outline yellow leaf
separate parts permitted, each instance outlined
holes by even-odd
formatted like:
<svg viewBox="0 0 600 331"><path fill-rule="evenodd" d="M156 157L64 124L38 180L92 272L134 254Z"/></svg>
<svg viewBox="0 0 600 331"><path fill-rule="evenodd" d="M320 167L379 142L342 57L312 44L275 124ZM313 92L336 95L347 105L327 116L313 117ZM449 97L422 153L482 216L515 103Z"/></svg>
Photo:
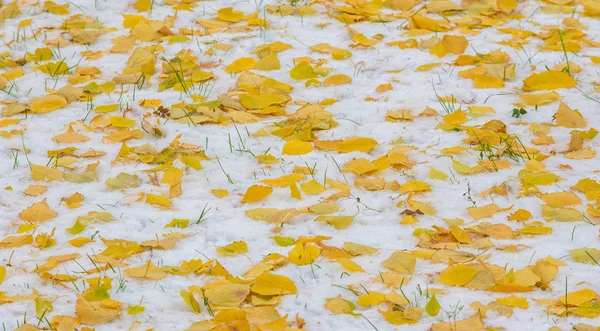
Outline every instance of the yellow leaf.
<svg viewBox="0 0 600 331"><path fill-rule="evenodd" d="M267 220L268 217L278 212L279 212L279 210L274 208L257 208L255 209L250 209L245 212L246 216L247 216L252 219L257 220Z"/></svg>
<svg viewBox="0 0 600 331"><path fill-rule="evenodd" d="M258 54L261 58L266 56L272 53L278 53L292 48L292 46L288 44L284 43L280 41L274 41L276 42L261 45L255 48L253 52L253 53Z"/></svg>
<svg viewBox="0 0 600 331"><path fill-rule="evenodd" d="M440 180L444 180L448 179L448 175L445 173L432 167L429 172L428 177L432 179Z"/></svg>
<svg viewBox="0 0 600 331"><path fill-rule="evenodd" d="M415 256L407 252L395 251L389 258L382 262L382 265L387 268L396 272L404 274L411 274L415 271L416 260Z"/></svg>
<svg viewBox="0 0 600 331"><path fill-rule="evenodd" d="M338 216L320 215L314 220L319 221L323 221L333 226L337 229L342 229L348 227L352 222L353 221L355 216Z"/></svg>
<svg viewBox="0 0 600 331"><path fill-rule="evenodd" d="M294 68L290 70L290 77L296 80L301 80L312 79L316 77L317 75L314 70L312 66L308 63L303 61L296 64Z"/></svg>
<svg viewBox="0 0 600 331"><path fill-rule="evenodd" d="M238 283L232 283L228 281L215 281L217 282L210 283L203 286L203 294L207 301L213 309L229 308L239 307L246 298L250 292L250 284Z"/></svg>
<svg viewBox="0 0 600 331"><path fill-rule="evenodd" d="M460 243L471 243L471 239L467 232L461 229L457 226L451 226L450 231L450 232L455 239Z"/></svg>
<svg viewBox="0 0 600 331"><path fill-rule="evenodd" d="M514 283L521 286L525 287L529 287L534 286L538 282L542 280L531 268L527 267L519 270L513 273L509 271L509 275L512 274L512 276L505 277L510 280ZM513 278L512 280L509 278Z"/></svg>
<svg viewBox="0 0 600 331"><path fill-rule="evenodd" d="M242 105L248 109L255 110L261 110L265 109L270 106L274 106L281 105L285 104L290 99L278 94L266 94L258 95L249 93L240 95L240 101Z"/></svg>
<svg viewBox="0 0 600 331"><path fill-rule="evenodd" d="M225 197L229 195L229 192L227 190L223 189L212 189L211 192L213 195L219 198L221 198Z"/></svg>
<svg viewBox="0 0 600 331"><path fill-rule="evenodd" d="M274 274L269 272L264 272L254 280L251 290L254 293L267 296L272 295L277 295L296 294L297 290L295 285L292 280L287 277L279 275Z"/></svg>
<svg viewBox="0 0 600 331"><path fill-rule="evenodd" d="M94 112L101 113L105 113L112 112L118 109L119 108L119 104L109 104L105 105L101 105L94 108Z"/></svg>
<svg viewBox="0 0 600 331"><path fill-rule="evenodd" d="M0 266L0 284L4 281L6 274L6 268L4 266Z"/></svg>
<svg viewBox="0 0 600 331"><path fill-rule="evenodd" d="M295 239L291 237L277 236L272 236L271 239L273 239L276 243L278 245L284 247L290 246L295 244L296 240Z"/></svg>
<svg viewBox="0 0 600 331"><path fill-rule="evenodd" d="M253 202L259 201L264 199L268 197L272 192L273 190L271 187L259 185L251 185L247 190L244 195L242 199L242 203Z"/></svg>
<svg viewBox="0 0 600 331"><path fill-rule="evenodd" d="M234 242L226 246L222 247L217 247L216 250L220 255L227 256L235 256L243 253L247 253L248 251L248 245L243 241L237 241L239 242Z"/></svg>
<svg viewBox="0 0 600 331"><path fill-rule="evenodd" d="M582 304L576 308L568 311L571 313L580 316L588 318L595 318L599 316L600 316L600 303L593 301L589 301L591 302L586 302ZM574 326L579 329L581 325L577 324L579 325Z"/></svg>
<svg viewBox="0 0 600 331"><path fill-rule="evenodd" d="M514 296L515 295L510 295L512 296L500 298L496 298L496 302L497 301L504 305L508 307L518 307L524 309L528 309L529 305L526 298Z"/></svg>
<svg viewBox="0 0 600 331"><path fill-rule="evenodd" d="M527 235L544 235L552 233L552 228L548 227L536 227L528 226L523 228L516 231L516 233Z"/></svg>
<svg viewBox="0 0 600 331"><path fill-rule="evenodd" d="M353 261L348 258L338 258L334 260L339 263L346 271L353 272L365 272L363 268L359 265Z"/></svg>
<svg viewBox="0 0 600 331"><path fill-rule="evenodd" d="M378 169L378 167L364 158L358 158L347 162L345 166L342 169L342 171L355 173L359 175Z"/></svg>
<svg viewBox="0 0 600 331"><path fill-rule="evenodd" d="M453 2L445 0L436 0L438 1L434 1L427 3L426 7L428 12L436 13L440 13L450 11L458 11L462 10L461 6Z"/></svg>
<svg viewBox="0 0 600 331"><path fill-rule="evenodd" d="M228 73L236 74L241 72L244 71L252 69L255 65L256 64L256 60L254 58L250 57L244 57L236 60L226 67L224 71Z"/></svg>
<svg viewBox="0 0 600 331"><path fill-rule="evenodd" d="M115 301L110 299L105 299L101 301L94 301L96 302L87 301L82 295L78 295L75 308L77 317L79 318L82 324L98 325L107 323L119 317L121 313L120 306L113 303Z"/></svg>
<svg viewBox="0 0 600 331"><path fill-rule="evenodd" d="M339 208L335 203L327 202L322 202L324 203L319 203L308 207L308 211L318 214L330 214L335 212L339 210Z"/></svg>
<svg viewBox="0 0 600 331"><path fill-rule="evenodd" d="M25 233L30 232L34 230L38 227L38 225L29 223L24 223L26 224L21 224L17 229L17 233Z"/></svg>
<svg viewBox="0 0 600 331"><path fill-rule="evenodd" d="M490 204L485 206L479 207L472 207L468 208L468 211L471 216L476 220L478 220L482 218L486 218L490 217L500 210L500 208L495 204Z"/></svg>
<svg viewBox="0 0 600 331"><path fill-rule="evenodd" d="M111 126L119 128L131 128L135 126L136 122L134 119L131 119L120 116L112 116L109 118L111 125Z"/></svg>
<svg viewBox="0 0 600 331"><path fill-rule="evenodd" d="M286 143L283 147L282 154L287 155L301 155L306 154L312 151L313 149L312 143L298 140L291 140L286 142Z"/></svg>
<svg viewBox="0 0 600 331"><path fill-rule="evenodd" d="M173 167L168 167L166 171L165 171L161 180L161 183L163 183L167 184L171 186L176 185L181 183L181 180L183 176L183 171L180 169Z"/></svg>
<svg viewBox="0 0 600 331"><path fill-rule="evenodd" d="M476 114L488 114L495 113L495 111L493 107L471 105L471 106L468 107L471 113Z"/></svg>
<svg viewBox="0 0 600 331"><path fill-rule="evenodd" d="M175 227L180 228L182 229L187 227L190 221L189 219L174 219L163 227L166 227L164 228L171 227Z"/></svg>
<svg viewBox="0 0 600 331"><path fill-rule="evenodd" d="M345 153L357 151L364 152L368 152L373 149L377 145L377 141L371 138L359 137L354 137L346 139L339 143L337 150L340 152Z"/></svg>
<svg viewBox="0 0 600 331"><path fill-rule="evenodd" d="M276 178L262 180L262 182L266 184L271 186L282 187L289 186L290 184L294 184L298 181L304 179L304 175L299 173L293 173L289 175L286 175Z"/></svg>
<svg viewBox="0 0 600 331"><path fill-rule="evenodd" d="M135 9L142 12L149 11L152 9L152 4L151 0L137 0L137 1L134 6Z"/></svg>
<svg viewBox="0 0 600 331"><path fill-rule="evenodd" d="M35 181L41 181L48 182L59 181L63 180L64 174L60 171L52 168L41 166L31 163L31 178Z"/></svg>
<svg viewBox="0 0 600 331"><path fill-rule="evenodd" d="M571 159L580 160L585 159L589 159L593 158L596 154L596 152L589 147L583 149L566 153L564 158Z"/></svg>
<svg viewBox="0 0 600 331"><path fill-rule="evenodd" d="M54 219L57 215L57 213L50 209L45 199L40 202L35 203L21 212L19 216L21 219L28 222L37 223L45 222Z"/></svg>
<svg viewBox="0 0 600 331"><path fill-rule="evenodd" d="M359 296L357 301L358 305L365 307L371 306L378 305L386 300L385 298L385 294L380 292L373 292L375 291L360 295Z"/></svg>
<svg viewBox="0 0 600 331"><path fill-rule="evenodd" d="M590 289L584 289L573 292L569 292L565 295L559 297L559 300L563 305L566 304L570 306L579 306L583 304L592 300L597 297L597 293Z"/></svg>
<svg viewBox="0 0 600 331"><path fill-rule="evenodd" d="M4 238L0 243L0 247L3 248L14 248L33 243L33 236L30 234L23 234L25 235L16 236L12 236Z"/></svg>
<svg viewBox="0 0 600 331"><path fill-rule="evenodd" d="M170 199L162 196L151 194L147 194L146 197L146 203L165 207L171 207L172 203Z"/></svg>
<svg viewBox="0 0 600 331"><path fill-rule="evenodd" d="M519 177L524 185L549 185L556 182L561 179L557 175L547 172L528 172L523 170L519 173Z"/></svg>
<svg viewBox="0 0 600 331"><path fill-rule="evenodd" d="M52 1L46 1L43 6L43 10L51 13L57 15L65 15L69 14L69 3L65 3L64 5L59 5L55 3Z"/></svg>
<svg viewBox="0 0 600 331"><path fill-rule="evenodd" d="M141 313L145 311L145 307L144 306L136 305L129 305L127 311L128 314L131 315L136 315Z"/></svg>
<svg viewBox="0 0 600 331"><path fill-rule="evenodd" d="M468 175L469 174L474 174L482 171L483 169L482 165L478 165L471 167L470 167L455 160L453 160L452 163L453 168L458 172L462 174Z"/></svg>
<svg viewBox="0 0 600 331"><path fill-rule="evenodd" d="M423 192L430 191L431 189L430 185L428 183L420 181L408 181L401 186L400 191L402 194L418 192Z"/></svg>
<svg viewBox="0 0 600 331"><path fill-rule="evenodd" d="M140 187L142 180L136 175L132 175L124 172L120 172L115 178L108 178L105 184L111 190L115 190L122 189Z"/></svg>
<svg viewBox="0 0 600 331"><path fill-rule="evenodd" d="M465 331L484 330L484 325L482 321L479 313L478 313L467 319L455 321L443 322L436 323L431 325L430 331Z"/></svg>
<svg viewBox="0 0 600 331"><path fill-rule="evenodd" d="M432 317L437 316L441 307L434 293L433 295L425 307L425 311Z"/></svg>
<svg viewBox="0 0 600 331"><path fill-rule="evenodd" d="M266 56L261 59L254 65L253 69L258 70L264 71L277 70L281 67L279 59L277 55L278 54L274 52Z"/></svg>
<svg viewBox="0 0 600 331"><path fill-rule="evenodd" d="M331 45L327 43L320 43L310 47L310 50L316 52L324 54L328 54L333 52L336 48Z"/></svg>
<svg viewBox="0 0 600 331"><path fill-rule="evenodd" d="M331 54L332 58L336 60L342 60L348 58L352 56L352 54L350 51L343 49L336 48Z"/></svg>
<svg viewBox="0 0 600 331"><path fill-rule="evenodd" d="M352 36L352 40L362 46L366 46L367 47L375 45L378 41L378 40L373 39L369 39L365 36L363 34L357 33Z"/></svg>
<svg viewBox="0 0 600 331"><path fill-rule="evenodd" d="M25 19L20 21L18 25L18 27L22 29L23 28L27 27L27 26L31 25L32 21L32 20L30 17L29 19Z"/></svg>
<svg viewBox="0 0 600 331"><path fill-rule="evenodd" d="M60 143L76 143L89 141L91 139L86 136L78 133L73 130L72 126L69 126L69 129L64 133L56 136L51 139L55 141L55 142Z"/></svg>
<svg viewBox="0 0 600 331"><path fill-rule="evenodd" d="M201 170L202 166L200 162L203 159L199 156L195 155L183 155L182 157L182 161L185 165L190 167L196 170Z"/></svg>
<svg viewBox="0 0 600 331"><path fill-rule="evenodd" d="M580 192L586 193L589 192L600 191L600 184L596 181L589 178L586 178L579 180L572 188Z"/></svg>
<svg viewBox="0 0 600 331"><path fill-rule="evenodd" d="M526 210L522 209L518 209L518 210L510 215L509 215L508 219L510 220L519 221L525 221L531 218L532 216L530 212Z"/></svg>
<svg viewBox="0 0 600 331"><path fill-rule="evenodd" d="M262 155L258 155L254 156L259 160L259 162L267 164L275 164L279 162L279 160L274 156L270 154L260 154Z"/></svg>
<svg viewBox="0 0 600 331"><path fill-rule="evenodd" d="M67 205L67 207L71 209L79 207L83 205L81 203L84 199L83 195L80 194L80 193L76 193L71 196L66 198L64 198L60 201L64 201Z"/></svg>
<svg viewBox="0 0 600 331"><path fill-rule="evenodd" d="M424 64L417 67L416 70L420 72L424 72L429 71L434 68L438 67L442 64L440 63L427 63L429 64Z"/></svg>
<svg viewBox="0 0 600 331"><path fill-rule="evenodd" d="M504 87L504 81L500 78L492 76L486 75L480 75L473 77L473 79L474 87L479 88L500 88Z"/></svg>
<svg viewBox="0 0 600 331"><path fill-rule="evenodd" d="M544 201L547 205L553 208L561 208L570 205L578 205L582 203L582 200L575 194L571 192L564 191L562 192L558 192L541 194L537 196Z"/></svg>
<svg viewBox="0 0 600 331"><path fill-rule="evenodd" d="M375 254L379 252L379 249L363 245L350 242L344 242L342 248L352 256L369 255Z"/></svg>
<svg viewBox="0 0 600 331"><path fill-rule="evenodd" d="M444 116L443 119L444 123L452 125L459 125L464 123L468 120L466 116L462 110L458 109L452 113Z"/></svg>
<svg viewBox="0 0 600 331"><path fill-rule="evenodd" d="M445 21L438 20L421 15L416 14L411 17L410 22L411 28L418 29L424 29L438 33L441 32L445 32L450 28L449 24Z"/></svg>
<svg viewBox="0 0 600 331"><path fill-rule="evenodd" d="M478 274L478 270L463 264L459 264L448 267L440 273L440 277L436 282L440 282L455 286L462 286L468 283Z"/></svg>
<svg viewBox="0 0 600 331"><path fill-rule="evenodd" d="M128 276L136 278L140 278L153 280L157 280L164 279L167 275L162 269L156 266L155 266L149 259L147 263L139 267L126 269L125 272Z"/></svg>
<svg viewBox="0 0 600 331"><path fill-rule="evenodd" d="M376 88L376 92L384 92L389 91L393 89L392 85L389 83L385 83L387 84L381 84Z"/></svg>
<svg viewBox="0 0 600 331"><path fill-rule="evenodd" d="M156 32L149 23L144 21L140 21L139 23L134 26L131 30L131 36L141 41L146 42L150 42L155 40L158 38L158 34Z"/></svg>
<svg viewBox="0 0 600 331"><path fill-rule="evenodd" d="M17 67L13 69L3 72L0 76L0 86L5 89L8 80L14 80L22 76L26 73L22 67ZM59 70L64 70L56 74L67 74L64 72L68 71L67 65L62 62L60 62L64 64L57 66L61 69L56 69L57 65L53 62L50 62L42 66L38 66L34 68L48 74L49 70L52 74Z"/></svg>
<svg viewBox="0 0 600 331"><path fill-rule="evenodd" d="M304 183L300 185L302 190L305 194L312 195L318 194L321 193L326 190L326 188L315 180L311 180L311 181Z"/></svg>
<svg viewBox="0 0 600 331"><path fill-rule="evenodd" d="M352 80L349 76L342 74L336 74L330 76L326 78L324 82L324 86L336 86L346 84L351 82Z"/></svg>
<svg viewBox="0 0 600 331"><path fill-rule="evenodd" d="M587 121L583 117L579 111L570 109L566 104L561 101L557 113L554 115L556 120L557 125L569 128L585 128L587 125Z"/></svg>
<svg viewBox="0 0 600 331"><path fill-rule="evenodd" d="M510 12L515 9L518 4L519 3L515 0L497 0L498 9L499 9L504 12Z"/></svg>
<svg viewBox="0 0 600 331"><path fill-rule="evenodd" d="M36 315L38 318L42 318L46 313L50 313L53 309L53 307L52 302L42 297L38 297L34 299L35 305Z"/></svg>
<svg viewBox="0 0 600 331"><path fill-rule="evenodd" d="M292 182L291 182L288 184L290 189L290 197L294 198L299 200L302 199L302 195L301 195L300 191L297 186L296 183Z"/></svg>
<svg viewBox="0 0 600 331"><path fill-rule="evenodd" d="M29 186L24 192L24 194L32 196L37 196L42 194L46 192L47 191L47 187L46 186L38 185L29 185Z"/></svg>
<svg viewBox="0 0 600 331"><path fill-rule="evenodd" d="M396 287L400 286L409 281L409 278L405 278L405 277L399 274L391 272L380 273L381 277L377 277L377 280L385 283L387 287ZM402 295L394 291L392 291L385 295L385 299L390 302L397 305L402 306L409 304L409 301Z"/></svg>
<svg viewBox="0 0 600 331"><path fill-rule="evenodd" d="M380 311L381 313L388 322L395 325L414 324L418 322L418 319L407 318L405 315L405 311L394 310L391 306L387 311Z"/></svg>
<svg viewBox="0 0 600 331"><path fill-rule="evenodd" d="M77 238L76 238L69 240L69 244L70 244L75 247L81 247L88 243L92 242L94 241L87 237L79 237Z"/></svg>
<svg viewBox="0 0 600 331"><path fill-rule="evenodd" d="M193 294L193 293L183 290L181 290L180 293L181 298L183 299L187 306L191 308L193 312L197 314L200 313L200 307L198 302L195 298Z"/></svg>
<svg viewBox="0 0 600 331"><path fill-rule="evenodd" d="M161 107L162 101L159 99L143 99L138 102L138 104L141 106L147 108L158 108L160 105Z"/></svg>
<svg viewBox="0 0 600 331"><path fill-rule="evenodd" d="M577 82L568 74L564 72L555 70L548 70L543 72L531 75L524 80L522 87L523 91L544 90L554 90L560 88L570 88L576 86Z"/></svg>
<svg viewBox="0 0 600 331"><path fill-rule="evenodd" d="M469 43L465 37L463 36L449 35L447 34L442 37L442 44L447 51L447 52L455 54L463 54L467 47L468 47Z"/></svg>
<svg viewBox="0 0 600 331"><path fill-rule="evenodd" d="M542 215L544 219L548 221L569 222L580 221L584 219L584 215L576 209L570 208L553 208L546 205L542 205Z"/></svg>
<svg viewBox="0 0 600 331"><path fill-rule="evenodd" d="M244 16L244 12L235 10L231 7L227 7L225 8L221 8L217 13L217 15L218 19L227 22L233 23L238 22L242 20Z"/></svg>
<svg viewBox="0 0 600 331"><path fill-rule="evenodd" d="M328 310L336 314L348 314L353 315L355 307L351 301L343 299L339 295L337 298L333 298L327 299L325 306Z"/></svg>
<svg viewBox="0 0 600 331"><path fill-rule="evenodd" d="M297 244L289 251L288 256L291 262L297 265L305 265L314 263L321 253L321 249L315 245L311 243L304 244Z"/></svg>
<svg viewBox="0 0 600 331"><path fill-rule="evenodd" d="M524 104L531 106L539 106L551 103L558 100L560 96L556 91L552 91L550 92L541 93L533 94L518 94L518 96Z"/></svg>
<svg viewBox="0 0 600 331"><path fill-rule="evenodd" d="M569 250L574 260L583 263L591 264L595 264L600 261L600 250L593 248L583 247L585 248Z"/></svg>
<svg viewBox="0 0 600 331"><path fill-rule="evenodd" d="M314 8L306 5L301 5L298 9L298 14L301 16L310 16L315 14L318 12L317 9Z"/></svg>
<svg viewBox="0 0 600 331"><path fill-rule="evenodd" d="M60 95L45 95L47 96L31 98L30 101L30 108L32 112L40 114L48 113L63 107L67 105L67 101L64 96Z"/></svg>

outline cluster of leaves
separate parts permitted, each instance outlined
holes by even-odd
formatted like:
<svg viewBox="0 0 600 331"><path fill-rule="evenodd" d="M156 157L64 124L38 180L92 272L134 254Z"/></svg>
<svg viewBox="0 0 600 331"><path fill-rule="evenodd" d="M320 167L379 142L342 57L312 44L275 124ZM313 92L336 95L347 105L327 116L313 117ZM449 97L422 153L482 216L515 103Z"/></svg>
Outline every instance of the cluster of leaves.
<svg viewBox="0 0 600 331"><path fill-rule="evenodd" d="M378 328L366 315L372 313L391 325L430 323L432 331L484 329L488 311L510 318L515 309L529 309L532 300L557 317L600 318L600 296L587 284L577 284L551 299L535 298L543 291L563 291L558 276L562 266L600 268L600 251L590 243L578 243L567 258L546 255L519 268L490 261L537 248L519 242L565 235L555 230L570 222L592 229L600 217L600 182L572 169L597 156L593 147L598 133L581 113L560 99L579 90L586 102L599 102L580 89L582 69L569 56L595 44L576 17L565 17L561 26L548 25L536 32L504 25L514 20L524 20L516 0L496 0L483 3L436 1L421 4L413 0L369 1L292 1L288 4L257 5L253 13L226 6L206 15L199 0L131 1L119 26L110 26L112 20L71 13L70 3L7 3L0 8L0 24L18 27L0 57L0 89L10 101L2 103L1 137L11 149L12 170L27 172L26 187L2 188L16 201L28 201L4 227L0 247L8 262L0 267L0 283L15 285L25 273L34 274L42 285L34 290L0 292L0 305L32 300L37 322L26 321L15 330L91 330L89 326L118 324L126 315L153 315L177 309L200 317L187 330L300 330L308 323L296 312L280 312L279 303L311 290L289 270L309 271L317 279L315 268L341 272L340 278L364 274L369 283L332 284L341 293L316 304L332 313L366 320L371 327ZM498 92L483 100L462 100L454 94L439 95L432 81L434 102L418 112L408 106L377 113L372 126L408 124L434 131L442 140L455 141L457 145L440 147L354 135L331 139L342 118L329 94L361 86L363 72L377 70L367 60L353 63L354 53L377 58L381 49L398 53L420 52L440 62L387 70L371 96L361 102L384 102L398 91L404 72L426 76L457 71L463 87ZM213 258L180 260L172 266L163 263L164 252L183 247L192 252L196 236L209 232L211 213L239 208L244 210L244 222L264 221L269 252L261 244L260 261L237 275L225 269L228 263L253 252L258 243L238 239L214 248ZM414 244L404 243L404 250L343 240L346 231L364 226L370 230L365 214L384 213L361 200L359 195L382 191L391 197L385 210L397 210L398 231L412 231ZM247 51L236 43L250 33L258 41L284 16L321 19L314 29L335 25L348 33L343 41L297 47L283 41L265 42ZM183 305L155 308L124 294L129 281L160 285L186 278L201 278L203 284L178 289ZM470 183L463 199L471 205L456 219L441 217L458 213L454 205L438 204L431 196L453 190L463 181L502 177L507 179L473 195ZM469 39L486 28L511 37L499 44L526 53L519 67L502 47L486 53L469 52ZM134 240L124 212L147 208L163 232ZM554 14L577 13L597 18L600 8L595 1L545 1L540 10ZM212 150L184 136L200 125L227 135L227 149ZM538 51L561 52L564 58L552 67L538 68L524 47L532 38L543 45ZM352 23L377 24L398 23L404 39L394 41ZM470 306L450 306L457 287L492 298L493 293L505 293L493 300L464 302ZM510 94L516 99L508 116L485 104L490 97ZM220 206L204 203L196 215L172 216L186 203L199 197L209 197ZM121 197L123 204L108 212L89 188ZM302 159L317 155L332 160L339 173L334 175ZM529 107L555 113L550 122L525 122ZM31 11L62 20L61 25L35 28ZM226 169L218 157L228 153L234 162L250 162L253 168ZM68 119L64 126L47 131L34 129L55 116ZM177 25L178 11L198 13L192 28ZM311 103L292 96L315 91L326 97ZM105 62L126 60L122 72L108 72ZM312 235L291 236L287 228L300 224ZM260 152L247 141L268 141L277 142ZM151 20L158 6L174 15ZM567 188L556 172L563 170L574 184ZM17 83L34 79L33 89L26 91ZM538 208L520 203L521 197L540 202ZM72 59L62 55L66 46L78 51ZM600 63L599 56L580 57L591 65ZM222 172L222 186L206 168ZM245 53L234 60L226 56L231 49ZM519 136L517 125L528 125L528 134ZM97 48L109 34L112 47ZM355 202L357 213L346 210L348 200ZM279 167L286 174L274 177L270 171ZM338 235L313 235L313 228ZM43 48L19 47L38 43L43 37ZM447 158L447 171L434 160ZM85 116L76 118L74 109L85 109ZM36 256L35 268L23 257ZM414 296L406 294L408 286L417 287ZM206 184L197 185L199 176L206 176ZM48 296L48 286L61 296ZM415 283L428 281L425 291ZM103 231L122 227L123 233ZM67 187L70 194L56 198ZM317 329L319 320L307 321ZM439 272L429 266L443 264ZM277 25L274 34L285 30Z"/></svg>

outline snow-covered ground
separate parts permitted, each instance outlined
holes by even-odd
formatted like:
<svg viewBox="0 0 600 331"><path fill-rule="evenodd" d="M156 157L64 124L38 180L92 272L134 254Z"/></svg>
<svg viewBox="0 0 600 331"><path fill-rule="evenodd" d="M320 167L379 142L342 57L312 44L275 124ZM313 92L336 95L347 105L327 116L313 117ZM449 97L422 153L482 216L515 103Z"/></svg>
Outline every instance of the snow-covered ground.
<svg viewBox="0 0 600 331"><path fill-rule="evenodd" d="M0 16L0 108L0 320L5 330L187 330L521 330L586 330L584 324L600 328L600 240L600 188L597 150L600 96L595 90L600 64L599 1L425 1L303 1L85 0L43 2L3 0Z"/></svg>

